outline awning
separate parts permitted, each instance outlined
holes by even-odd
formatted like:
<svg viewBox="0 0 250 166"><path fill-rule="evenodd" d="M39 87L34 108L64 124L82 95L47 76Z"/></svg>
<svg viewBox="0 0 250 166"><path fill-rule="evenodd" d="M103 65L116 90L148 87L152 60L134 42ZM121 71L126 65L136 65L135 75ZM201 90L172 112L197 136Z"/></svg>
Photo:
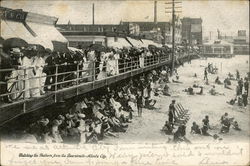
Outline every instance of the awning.
<svg viewBox="0 0 250 166"><path fill-rule="evenodd" d="M44 42L37 36L33 36L24 25L23 23L19 22L3 20L1 20L1 37L5 40L11 38L19 38L25 40L27 43L32 44L36 44L44 46L46 48L54 49L52 43L50 46L48 43Z"/></svg>
<svg viewBox="0 0 250 166"><path fill-rule="evenodd" d="M46 42L47 43L51 43L53 46L53 43L59 43L57 42L64 43L68 43L68 41L56 28L52 25L41 24L37 23L27 22L27 24L35 33L38 37L42 39L42 41ZM55 42L53 42L54 40Z"/></svg>
<svg viewBox="0 0 250 166"><path fill-rule="evenodd" d="M143 44L143 48L144 47L148 48L149 45L153 45L157 47L162 47L162 45L154 42L151 40L142 39Z"/></svg>
<svg viewBox="0 0 250 166"><path fill-rule="evenodd" d="M144 47L142 42L139 40L134 39L130 37L128 37L128 40L132 43L134 47L138 47L139 48Z"/></svg>
<svg viewBox="0 0 250 166"><path fill-rule="evenodd" d="M107 38L108 42L107 40L107 46L110 47L120 48L127 47L131 47L131 46L125 38L117 38L116 42L114 37L109 37Z"/></svg>

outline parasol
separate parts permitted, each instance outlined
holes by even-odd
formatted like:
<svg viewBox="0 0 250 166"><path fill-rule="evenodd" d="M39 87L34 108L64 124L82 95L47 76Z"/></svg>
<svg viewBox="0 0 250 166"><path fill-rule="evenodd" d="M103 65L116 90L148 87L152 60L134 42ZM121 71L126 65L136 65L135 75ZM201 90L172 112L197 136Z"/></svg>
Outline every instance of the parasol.
<svg viewBox="0 0 250 166"><path fill-rule="evenodd" d="M157 49L158 48L154 45L150 44L149 46L148 44L148 49L153 50L153 49Z"/></svg>
<svg viewBox="0 0 250 166"><path fill-rule="evenodd" d="M99 44L92 44L89 46L89 50L100 51L101 52L105 52L106 49L103 45Z"/></svg>
<svg viewBox="0 0 250 166"><path fill-rule="evenodd" d="M8 38L10 39L6 39L3 43L3 48L10 48L8 49L12 48L16 48L27 47L28 45L28 43L24 40L20 38Z"/></svg>

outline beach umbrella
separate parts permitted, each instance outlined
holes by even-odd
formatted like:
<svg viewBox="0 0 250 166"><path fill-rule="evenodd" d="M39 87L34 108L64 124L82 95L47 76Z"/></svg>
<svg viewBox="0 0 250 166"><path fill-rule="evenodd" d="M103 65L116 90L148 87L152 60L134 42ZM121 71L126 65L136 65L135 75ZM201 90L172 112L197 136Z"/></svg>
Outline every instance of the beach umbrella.
<svg viewBox="0 0 250 166"><path fill-rule="evenodd" d="M3 47L6 48L16 48L27 47L28 45L28 43L24 40L20 38L8 38L10 39L6 39L3 43Z"/></svg>
<svg viewBox="0 0 250 166"><path fill-rule="evenodd" d="M103 52L105 52L106 49L103 45L99 44L91 44L89 47L90 50L98 51Z"/></svg>
<svg viewBox="0 0 250 166"><path fill-rule="evenodd" d="M148 45L148 49L156 49L158 48L154 45L150 45L152 44Z"/></svg>

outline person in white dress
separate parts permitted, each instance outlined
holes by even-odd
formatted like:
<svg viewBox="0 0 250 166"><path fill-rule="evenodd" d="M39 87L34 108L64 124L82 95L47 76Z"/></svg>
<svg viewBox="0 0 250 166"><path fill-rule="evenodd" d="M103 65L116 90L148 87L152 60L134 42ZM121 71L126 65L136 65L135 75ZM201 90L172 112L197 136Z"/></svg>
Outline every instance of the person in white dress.
<svg viewBox="0 0 250 166"><path fill-rule="evenodd" d="M32 65L32 61L31 56L28 52L27 55L26 53L22 59L22 63L20 67L20 68L24 70L24 98L26 99L31 97L30 89L32 86L30 85L33 85L33 81L34 80L30 79L34 77L34 69Z"/></svg>
<svg viewBox="0 0 250 166"><path fill-rule="evenodd" d="M89 51L87 54L87 58L89 62L88 67L88 81L93 81L95 77L94 74L95 69L94 68L94 63L96 59L95 56L95 52L93 51Z"/></svg>
<svg viewBox="0 0 250 166"><path fill-rule="evenodd" d="M97 80L102 79L106 77L106 72L104 70L104 66L106 59L105 60L106 56L105 58L105 52L101 52L100 59L101 60L99 65L100 73L99 72L97 79L99 79Z"/></svg>
<svg viewBox="0 0 250 166"><path fill-rule="evenodd" d="M114 65L115 75L119 74L118 60L119 58L120 60L120 54L118 52L114 52Z"/></svg>
<svg viewBox="0 0 250 166"><path fill-rule="evenodd" d="M11 91L12 94L10 95L14 98L15 98L20 94L23 89L23 86L24 72L21 66L22 66L22 60L23 54L19 48L12 48L12 50L10 52L12 59L16 59L14 60L16 61L14 65L18 65L17 70L12 70L12 71L9 78L7 82L7 87L8 89L18 80L16 88L13 88ZM17 93L12 93L15 92Z"/></svg>
<svg viewBox="0 0 250 166"><path fill-rule="evenodd" d="M34 59L33 64L35 68L35 77L37 78L33 80L35 80L34 83L34 87L38 89L34 89L33 92L32 96L37 97L41 96L40 95L45 93L43 89L44 84L45 84L46 75L47 74L43 73L43 69L45 65L45 61L44 58L43 58L41 53L38 53L37 56L33 57Z"/></svg>

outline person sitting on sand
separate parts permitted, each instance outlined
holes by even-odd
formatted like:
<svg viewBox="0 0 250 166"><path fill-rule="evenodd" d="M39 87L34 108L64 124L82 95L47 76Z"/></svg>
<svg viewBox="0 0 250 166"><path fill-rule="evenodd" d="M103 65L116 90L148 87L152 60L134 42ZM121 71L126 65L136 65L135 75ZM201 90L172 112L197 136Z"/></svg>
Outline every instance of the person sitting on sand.
<svg viewBox="0 0 250 166"><path fill-rule="evenodd" d="M230 78L226 78L224 81L224 88L231 89L229 90L233 89L230 87L231 83L232 82L228 79Z"/></svg>
<svg viewBox="0 0 250 166"><path fill-rule="evenodd" d="M186 133L186 126L184 125L180 125L182 126L179 126L177 130L174 134L174 139L172 140L176 143L184 142L188 143L192 143L185 137Z"/></svg>
<svg viewBox="0 0 250 166"><path fill-rule="evenodd" d="M225 120L228 120L228 113L227 112L221 117L220 121L221 119L221 124L223 124Z"/></svg>
<svg viewBox="0 0 250 166"><path fill-rule="evenodd" d="M238 103L238 106L243 106L243 101L242 97L238 96L238 101L237 99Z"/></svg>
<svg viewBox="0 0 250 166"><path fill-rule="evenodd" d="M242 130L240 129L237 121L235 121L232 123L233 129L240 131Z"/></svg>
<svg viewBox="0 0 250 166"><path fill-rule="evenodd" d="M192 87L190 86L188 89L188 94L190 95L194 95L194 92Z"/></svg>
<svg viewBox="0 0 250 166"><path fill-rule="evenodd" d="M210 94L215 96L216 95L225 95L222 93L216 92L215 86L213 84L212 90L211 88L209 92Z"/></svg>
<svg viewBox="0 0 250 166"><path fill-rule="evenodd" d="M173 128L169 122L170 121L166 121L161 131L162 131L166 134L169 135L173 134Z"/></svg>
<svg viewBox="0 0 250 166"><path fill-rule="evenodd" d="M172 82L175 83L183 83L177 80L172 79Z"/></svg>
<svg viewBox="0 0 250 166"><path fill-rule="evenodd" d="M206 114L205 119L202 120L203 124L203 125L208 127L208 129L211 129L209 122L209 116L207 115Z"/></svg>
<svg viewBox="0 0 250 166"><path fill-rule="evenodd" d="M219 78L218 75L216 79L215 78L215 83L221 85L222 83Z"/></svg>
<svg viewBox="0 0 250 166"><path fill-rule="evenodd" d="M231 99L229 102L227 101L228 104L233 105L234 105L237 100L236 97L235 99Z"/></svg>
<svg viewBox="0 0 250 166"><path fill-rule="evenodd" d="M199 85L195 83L194 85L193 83L193 88L199 88L200 86Z"/></svg>
<svg viewBox="0 0 250 166"><path fill-rule="evenodd" d="M212 129L211 128L209 124L209 116L207 115L206 114L205 119L202 120L203 124L203 128L202 126L201 131L202 135L206 136L210 136L212 135L208 133L208 129Z"/></svg>
<svg viewBox="0 0 250 166"><path fill-rule="evenodd" d="M55 119L56 120L53 120L51 129L50 133L51 131L50 135L52 138L52 142L58 143L62 143L63 141L60 134L59 135L58 126L60 126L61 122L60 124L60 121Z"/></svg>
<svg viewBox="0 0 250 166"><path fill-rule="evenodd" d="M210 136L212 135L208 133L208 127L204 125L203 126L201 129L201 131L202 135L206 136Z"/></svg>
<svg viewBox="0 0 250 166"><path fill-rule="evenodd" d="M228 133L231 125L230 120L228 117L227 119L223 120L221 130L220 132L223 133Z"/></svg>
<svg viewBox="0 0 250 166"><path fill-rule="evenodd" d="M169 92L169 86L166 84L163 89L163 95L167 96L171 96Z"/></svg>
<svg viewBox="0 0 250 166"><path fill-rule="evenodd" d="M208 92L212 95L216 95L217 93L215 89L215 86L213 86L211 90Z"/></svg>
<svg viewBox="0 0 250 166"><path fill-rule="evenodd" d="M197 122L193 122L193 126L191 128L191 133L194 134L201 134L201 130L197 124L195 123Z"/></svg>

